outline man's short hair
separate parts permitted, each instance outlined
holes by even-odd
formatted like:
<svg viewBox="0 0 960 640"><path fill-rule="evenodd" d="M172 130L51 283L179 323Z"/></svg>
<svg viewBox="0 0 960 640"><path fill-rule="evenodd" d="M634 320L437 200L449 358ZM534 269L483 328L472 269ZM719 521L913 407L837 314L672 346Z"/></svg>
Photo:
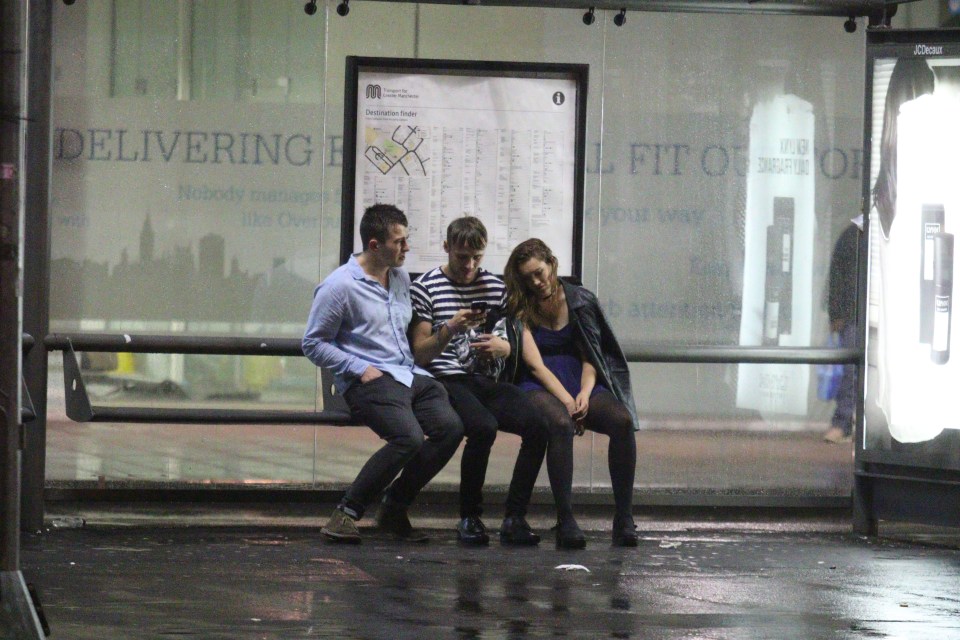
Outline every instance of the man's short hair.
<svg viewBox="0 0 960 640"><path fill-rule="evenodd" d="M448 248L452 250L456 247L467 247L474 250L481 250L486 247L488 239L487 231L481 220L472 216L465 216L456 219L449 224L447 230L447 242Z"/></svg>
<svg viewBox="0 0 960 640"><path fill-rule="evenodd" d="M395 225L408 226L408 222L404 213L394 205L386 204L375 204L364 211L360 224L360 234L363 250L368 250L370 239L374 239L386 243L391 226Z"/></svg>

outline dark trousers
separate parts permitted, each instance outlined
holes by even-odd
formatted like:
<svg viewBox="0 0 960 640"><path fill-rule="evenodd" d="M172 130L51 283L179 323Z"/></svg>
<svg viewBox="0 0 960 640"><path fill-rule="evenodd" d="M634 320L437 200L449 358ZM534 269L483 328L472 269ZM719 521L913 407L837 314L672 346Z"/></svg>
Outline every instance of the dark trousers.
<svg viewBox="0 0 960 640"><path fill-rule="evenodd" d="M463 437L463 426L457 414L450 405L444 387L431 377L416 374L410 389L387 374L365 384L356 383L343 394L354 418L370 427L386 444L367 461L344 496L342 504L360 517L371 502L389 485L386 496L389 501L408 507L423 487L440 471L453 455Z"/></svg>
<svg viewBox="0 0 960 640"><path fill-rule="evenodd" d="M836 398L836 407L831 420L832 426L839 427L845 435L852 435L856 398L856 366L847 364L843 366L843 371ZM839 346L843 348L852 348L856 346L856 335L857 327L855 321L847 321L839 333Z"/></svg>
<svg viewBox="0 0 960 640"><path fill-rule="evenodd" d="M510 516L525 516L536 480L546 452L548 432L545 418L530 402L523 391L514 385L498 382L488 377L476 375L459 375L440 378L448 392L451 403L463 422L466 440L461 460L460 517L478 516L482 514L482 493L491 449L499 429L520 436L521 442L508 492L505 515Z"/></svg>

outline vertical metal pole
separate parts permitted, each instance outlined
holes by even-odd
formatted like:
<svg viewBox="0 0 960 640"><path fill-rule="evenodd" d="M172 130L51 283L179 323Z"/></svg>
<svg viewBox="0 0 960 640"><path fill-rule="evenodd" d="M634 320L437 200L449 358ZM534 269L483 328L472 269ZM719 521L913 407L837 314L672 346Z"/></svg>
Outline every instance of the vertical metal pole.
<svg viewBox="0 0 960 640"><path fill-rule="evenodd" d="M21 307L23 231L23 177L20 170L24 165L24 129L26 93L27 6L15 0L0 0L0 42L3 48L0 58L0 161L0 634L4 638L24 639L43 638L43 631L19 567L21 411L21 371L22 311Z"/></svg>
<svg viewBox="0 0 960 640"><path fill-rule="evenodd" d="M24 50L22 14L16 2L3 0L0 18L3 50L0 95L2 102L2 119L0 123L0 241L0 419L0 549L0 572L16 571L19 563L19 500L21 353L22 338L20 296L21 276L20 188L22 160L22 119L24 115L21 105Z"/></svg>
<svg viewBox="0 0 960 640"><path fill-rule="evenodd" d="M23 374L37 417L28 425L22 460L21 514L21 530L38 531L43 527L48 373L48 355L41 342L49 332L50 197L52 85L52 6L48 0L31 0L26 58L28 95L25 147L25 184L23 330L36 339L38 345L28 352L23 361Z"/></svg>

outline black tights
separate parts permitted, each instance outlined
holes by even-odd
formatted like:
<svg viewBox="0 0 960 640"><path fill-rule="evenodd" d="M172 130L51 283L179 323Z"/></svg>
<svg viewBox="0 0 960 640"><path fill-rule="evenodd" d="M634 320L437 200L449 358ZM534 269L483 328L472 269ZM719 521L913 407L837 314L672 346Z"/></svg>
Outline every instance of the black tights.
<svg viewBox="0 0 960 640"><path fill-rule="evenodd" d="M610 438L608 449L608 463L614 496L617 517L626 517L631 515L636 462L636 443L632 419L626 407L609 390L601 390L591 397L585 423L586 429L606 435ZM549 478L557 509L558 520L563 521L572 516L571 500L573 465L573 443L575 424L562 402L549 392L542 390L527 391L530 401L546 416L549 429L549 440L547 452L547 466Z"/></svg>

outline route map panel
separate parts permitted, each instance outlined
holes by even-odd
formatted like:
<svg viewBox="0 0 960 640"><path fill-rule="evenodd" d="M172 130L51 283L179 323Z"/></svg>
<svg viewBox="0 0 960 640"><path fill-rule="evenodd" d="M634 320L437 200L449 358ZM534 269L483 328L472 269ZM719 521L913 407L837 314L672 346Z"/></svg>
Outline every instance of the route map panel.
<svg viewBox="0 0 960 640"><path fill-rule="evenodd" d="M580 240L582 172L578 172L578 104L580 88L577 77L543 77L543 73L504 77L494 73L373 70L359 70L356 75L356 101L351 252L360 251L359 224L364 209L375 203L394 203L407 214L412 248L406 260L410 273L421 273L447 260L442 246L447 225L458 216L473 215L484 221L490 237L484 264L490 271L501 273L513 246L530 237L540 237L554 249L561 266L561 275L578 276L580 249L574 239Z"/></svg>

